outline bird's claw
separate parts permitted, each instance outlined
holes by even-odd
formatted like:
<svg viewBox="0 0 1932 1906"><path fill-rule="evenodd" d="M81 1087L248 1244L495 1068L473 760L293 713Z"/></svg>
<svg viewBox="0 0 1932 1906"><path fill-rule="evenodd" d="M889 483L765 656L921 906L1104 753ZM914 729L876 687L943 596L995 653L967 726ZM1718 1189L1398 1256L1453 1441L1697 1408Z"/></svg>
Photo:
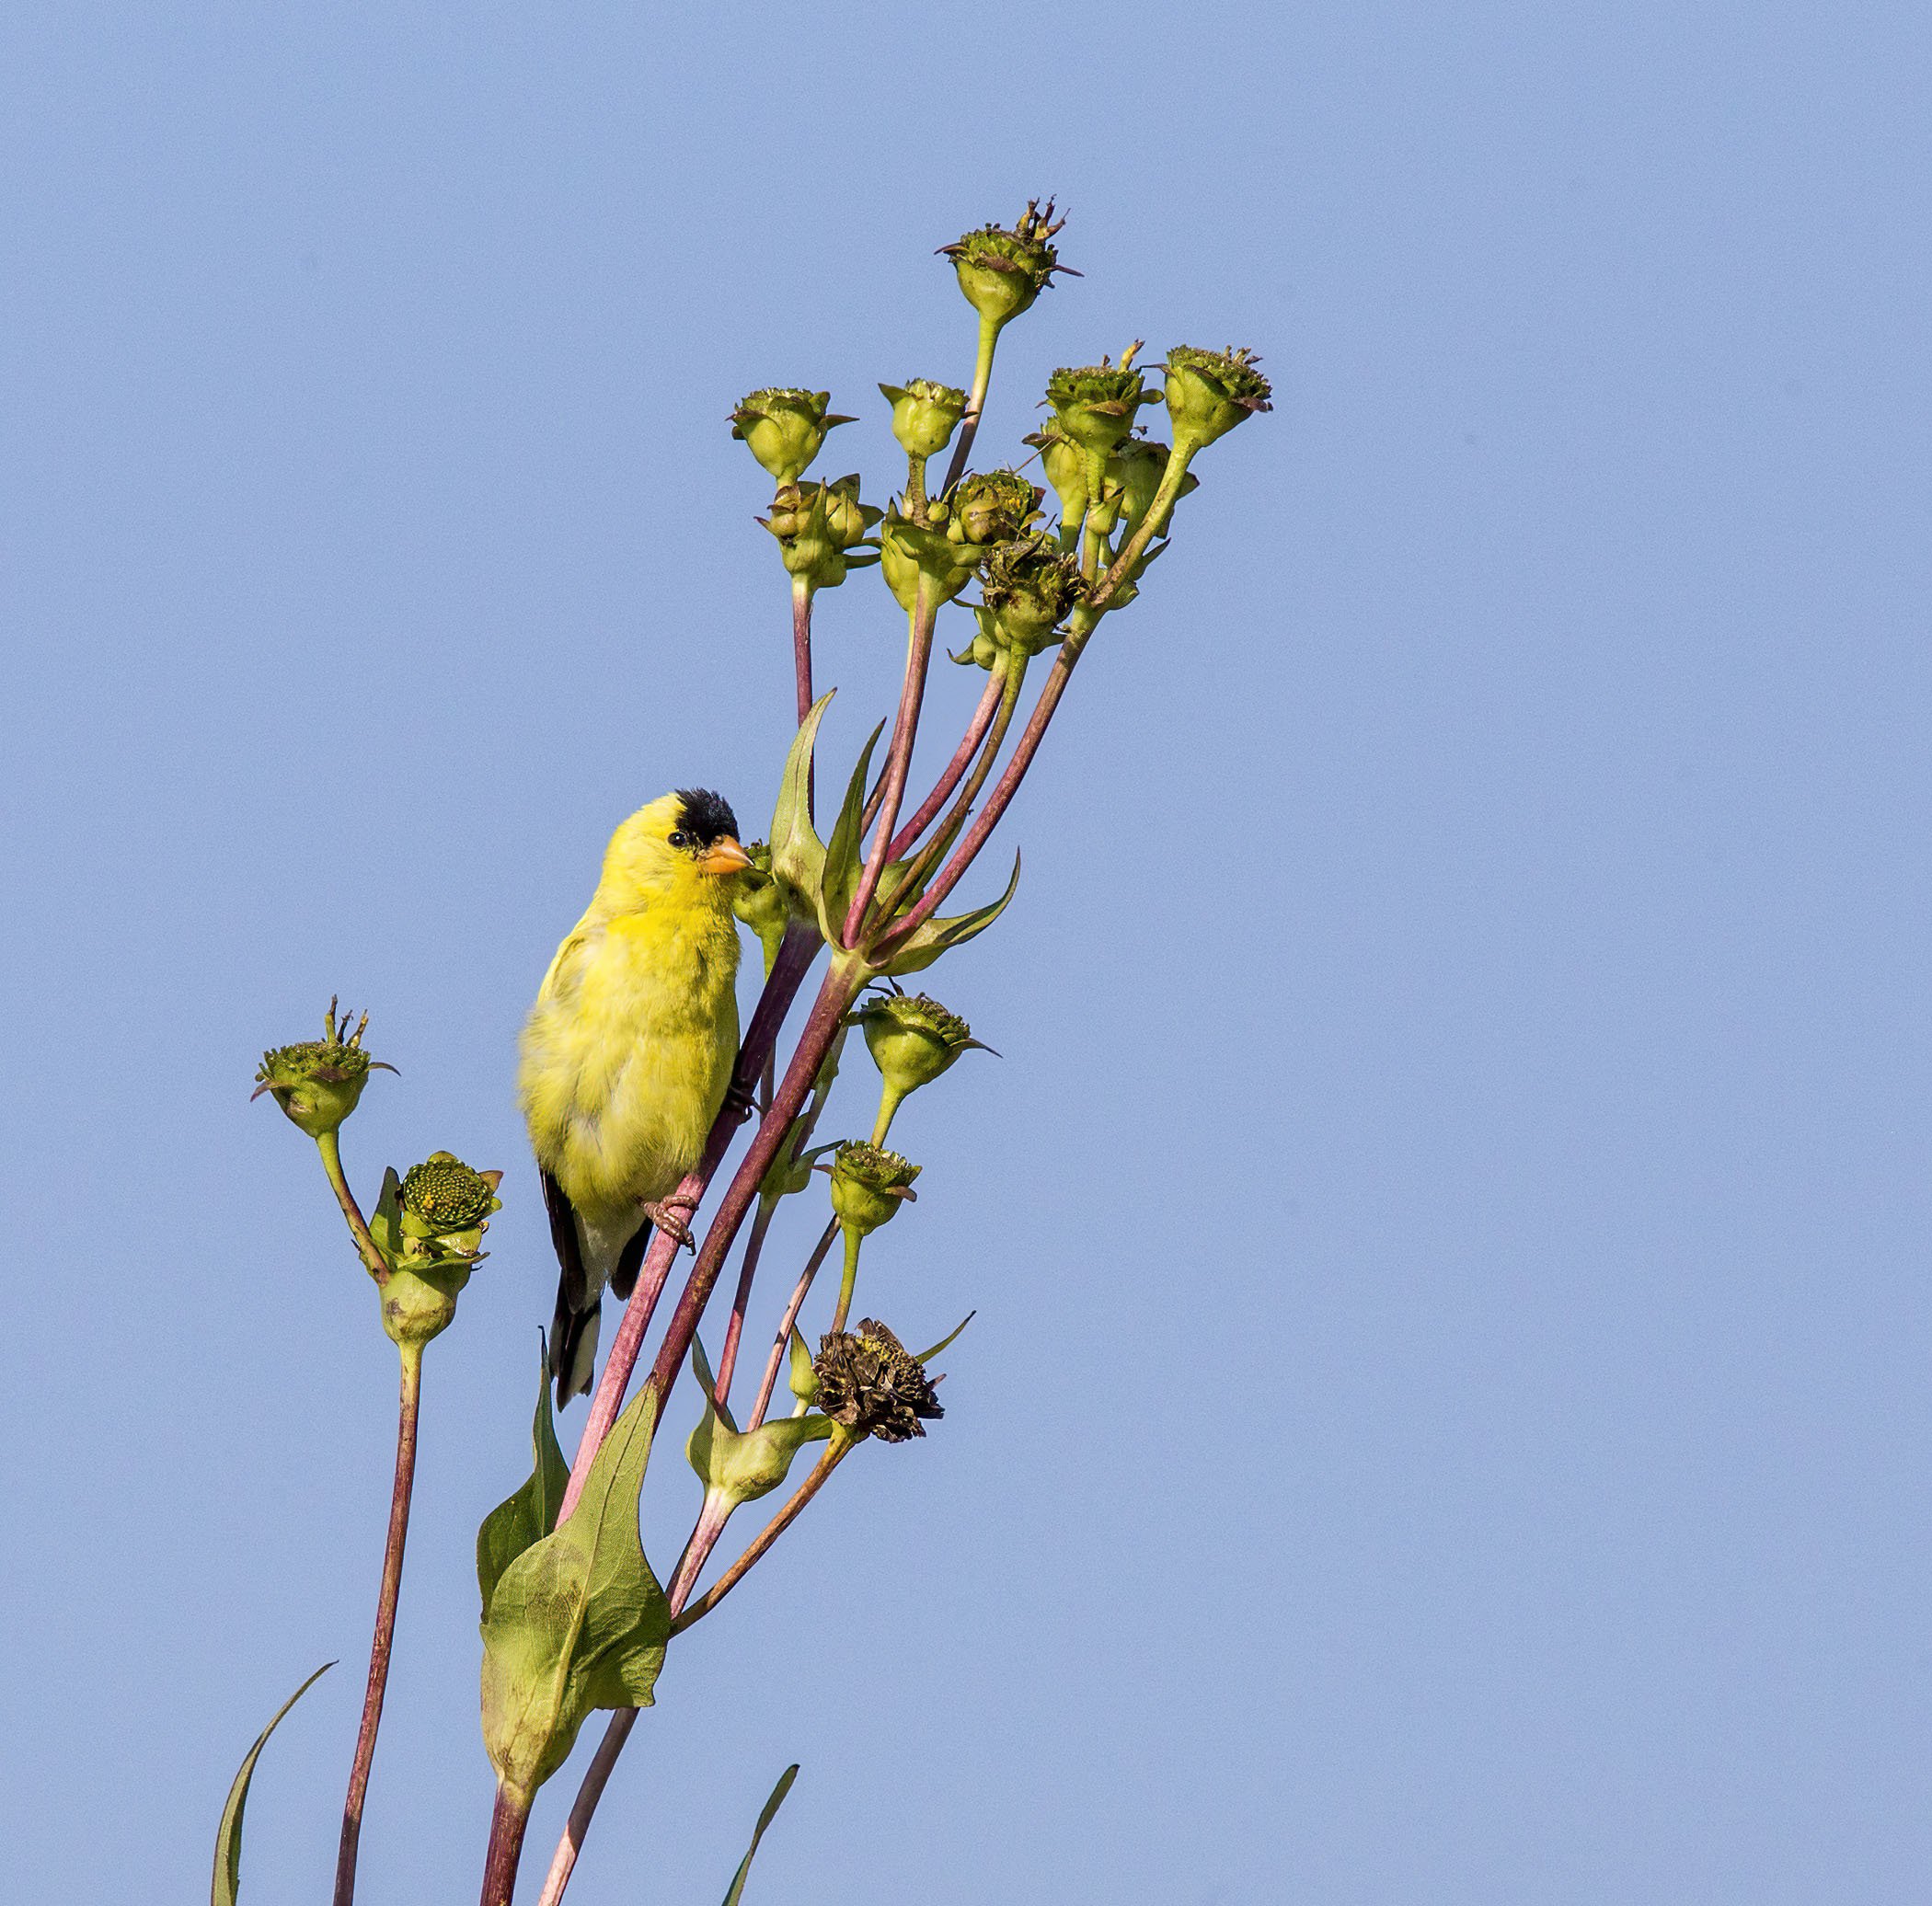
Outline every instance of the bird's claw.
<svg viewBox="0 0 1932 1906"><path fill-rule="evenodd" d="M751 1085L734 1077L727 1089L723 1101L723 1108L731 1117L734 1123L741 1124L752 1117L755 1106Z"/></svg>
<svg viewBox="0 0 1932 1906"><path fill-rule="evenodd" d="M643 1203L641 1210L653 1226L672 1236L677 1245L696 1252L695 1239L685 1217L696 1208L694 1200L674 1196L666 1200Z"/></svg>

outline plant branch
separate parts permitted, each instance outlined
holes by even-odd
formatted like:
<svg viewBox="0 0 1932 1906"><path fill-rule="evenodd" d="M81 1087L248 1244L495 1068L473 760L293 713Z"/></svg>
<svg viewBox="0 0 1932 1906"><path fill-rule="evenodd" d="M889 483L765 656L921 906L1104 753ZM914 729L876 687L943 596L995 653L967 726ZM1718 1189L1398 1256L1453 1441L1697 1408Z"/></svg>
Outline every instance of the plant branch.
<svg viewBox="0 0 1932 1906"><path fill-rule="evenodd" d="M868 907L877 890L899 813L916 734L938 605L927 603L927 583L923 577L910 615L908 652L903 683L887 761L881 778L880 803L870 851L844 923L843 938L848 947L857 941Z"/></svg>
<svg viewBox="0 0 1932 1906"><path fill-rule="evenodd" d="M763 1246L777 1204L775 1200L761 1199L747 1240L726 1338L715 1373L714 1398L720 1407L728 1403L738 1352L752 1287Z"/></svg>
<svg viewBox="0 0 1932 1906"><path fill-rule="evenodd" d="M514 1797L500 1782L493 1810L479 1906L512 1906L522 1850L529 1821L530 1799Z"/></svg>
<svg viewBox="0 0 1932 1906"><path fill-rule="evenodd" d="M835 1217L829 1220L800 1276L782 1318L746 1430L755 1429L763 1424L775 1388L777 1376L802 1304L840 1227Z"/></svg>
<svg viewBox="0 0 1932 1906"><path fill-rule="evenodd" d="M807 720L813 704L811 632L813 590L803 576L792 579L792 624L797 716L799 727ZM807 800L808 818L811 816L815 798L815 763L808 763Z"/></svg>
<svg viewBox="0 0 1932 1906"><path fill-rule="evenodd" d="M386 1284L390 1275L389 1267L373 1239L362 1212L348 1183L340 1158L339 1131L331 1130L319 1134L315 1141L327 1175L362 1264L380 1287Z"/></svg>
<svg viewBox="0 0 1932 1906"><path fill-rule="evenodd" d="M945 804L965 774L1000 705L1006 663L1004 654L989 674L986 686L957 751L926 800L894 836L886 855L889 863L904 855Z"/></svg>
<svg viewBox="0 0 1932 1906"><path fill-rule="evenodd" d="M417 1448L423 1346L408 1343L400 1348L401 1371L395 1477L364 1703L342 1816L333 1906L351 1906L353 1897L363 1807L385 1699L411 1503Z"/></svg>
<svg viewBox="0 0 1932 1906"><path fill-rule="evenodd" d="M962 417L941 495L951 489L963 475L987 394L1000 326L998 321L981 316L974 381Z"/></svg>

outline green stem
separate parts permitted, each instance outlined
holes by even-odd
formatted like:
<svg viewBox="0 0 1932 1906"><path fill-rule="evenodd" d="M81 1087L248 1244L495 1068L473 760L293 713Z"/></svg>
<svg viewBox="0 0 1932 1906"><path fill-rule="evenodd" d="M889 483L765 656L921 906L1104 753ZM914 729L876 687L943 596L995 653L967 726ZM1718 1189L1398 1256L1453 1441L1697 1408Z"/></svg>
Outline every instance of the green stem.
<svg viewBox="0 0 1932 1906"><path fill-rule="evenodd" d="M890 1081L882 1080L880 1108L870 1141L874 1146L881 1148L885 1146L892 1119L906 1093L906 1088L895 1086Z"/></svg>
<svg viewBox="0 0 1932 1906"><path fill-rule="evenodd" d="M845 1329L855 1290L863 1234L856 1226L848 1224L844 1227L845 1258L840 1292L830 1328L834 1335Z"/></svg>
<svg viewBox="0 0 1932 1906"><path fill-rule="evenodd" d="M364 1705L351 1773L340 1831L333 1906L351 1906L354 1894L360 1833L365 1798L385 1698L410 1510L416 1454L423 1345L407 1343L400 1346L401 1371L396 1471Z"/></svg>
<svg viewBox="0 0 1932 1906"><path fill-rule="evenodd" d="M962 476L990 383L995 348L1001 326L998 320L981 315L974 380L962 418L942 492L950 490Z"/></svg>
<svg viewBox="0 0 1932 1906"><path fill-rule="evenodd" d="M909 475L906 494L906 515L918 526L926 527L928 498L926 484L926 471L928 459L920 454L908 452Z"/></svg>
<svg viewBox="0 0 1932 1906"><path fill-rule="evenodd" d="M1174 506L1196 446L1177 442L1171 452L1160 484L1142 522L1124 545L1086 607L1094 622L1107 608L1110 599L1133 564L1138 561L1154 537L1163 530Z"/></svg>
<svg viewBox="0 0 1932 1906"><path fill-rule="evenodd" d="M374 1241L362 1211L347 1181L340 1157L338 1131L331 1130L319 1135L316 1141L322 1164L364 1267L380 1286L388 1282L389 1267Z"/></svg>

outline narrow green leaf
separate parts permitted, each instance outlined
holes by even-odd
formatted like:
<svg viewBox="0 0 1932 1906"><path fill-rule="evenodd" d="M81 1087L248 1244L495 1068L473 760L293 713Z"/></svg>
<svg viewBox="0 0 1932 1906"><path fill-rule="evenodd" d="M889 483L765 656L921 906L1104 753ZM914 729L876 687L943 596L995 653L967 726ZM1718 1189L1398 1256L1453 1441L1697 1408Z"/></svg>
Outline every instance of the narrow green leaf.
<svg viewBox="0 0 1932 1906"><path fill-rule="evenodd" d="M853 770L825 856L819 902L820 930L830 945L843 946L844 918L856 890L862 864L861 829L870 759L886 725L881 720L867 741Z"/></svg>
<svg viewBox="0 0 1932 1906"><path fill-rule="evenodd" d="M960 1325L951 1332L930 1349L917 1353L915 1361L923 1364L928 1362L946 1349L960 1337L976 1314L976 1310L968 1313Z"/></svg>
<svg viewBox="0 0 1932 1906"><path fill-rule="evenodd" d="M656 1425L656 1394L647 1385L621 1415L594 1459L575 1511L558 1529L514 1558L498 1580L483 1626L482 1719L486 1749L500 1778L515 1794L533 1795L569 1755L585 1717L595 1709L649 1705L669 1638L671 1618L666 1598L643 1553L638 1523L638 1500Z"/></svg>
<svg viewBox="0 0 1932 1906"><path fill-rule="evenodd" d="M1014 867L1006 889L997 901L960 915L927 919L880 970L897 977L922 970L935 962L944 952L976 936L993 924L1009 902L1017 888L1020 868L1020 856L1017 851Z"/></svg>
<svg viewBox="0 0 1932 1906"><path fill-rule="evenodd" d="M793 1763L781 1774L758 1819L749 1849L739 1867L721 1906L739 1906L753 1860L763 1838L788 1794L799 1770L798 1763Z"/></svg>
<svg viewBox="0 0 1932 1906"><path fill-rule="evenodd" d="M263 1729L246 1756L228 1794L218 1830L212 1889L212 1906L235 1906L238 1890L241 1842L245 1808L256 1763L270 1737L307 1689L336 1663L329 1662L317 1669L297 1688Z"/></svg>
<svg viewBox="0 0 1932 1906"><path fill-rule="evenodd" d="M835 689L815 702L799 729L788 755L770 834L772 873L810 901L815 902L822 884L825 850L811 823L810 793L816 734Z"/></svg>
<svg viewBox="0 0 1932 1906"><path fill-rule="evenodd" d="M477 1565L484 1621L488 1620L492 1594L505 1569L516 1557L553 1531L570 1473L556 1436L547 1373L547 1353L544 1335L540 1330L539 1384L532 1431L534 1464L532 1476L484 1519L477 1536Z"/></svg>

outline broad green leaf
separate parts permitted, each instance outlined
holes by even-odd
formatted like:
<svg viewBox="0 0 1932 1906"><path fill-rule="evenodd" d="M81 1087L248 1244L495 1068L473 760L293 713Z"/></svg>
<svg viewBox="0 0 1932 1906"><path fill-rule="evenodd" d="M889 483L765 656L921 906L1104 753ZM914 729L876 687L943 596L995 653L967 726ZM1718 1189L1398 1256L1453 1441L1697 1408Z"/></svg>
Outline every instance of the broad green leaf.
<svg viewBox="0 0 1932 1906"><path fill-rule="evenodd" d="M553 1532L570 1473L556 1436L547 1373L547 1351L541 1330L538 1396L532 1430L534 1473L522 1487L486 1517L477 1534L477 1565L484 1620L488 1621L493 1591L505 1570L517 1556Z"/></svg>
<svg viewBox="0 0 1932 1906"><path fill-rule="evenodd" d="M212 1889L212 1906L235 1906L238 1891L241 1841L245 1808L256 1763L270 1737L307 1689L336 1663L329 1662L317 1669L298 1687L263 1729L246 1756L228 1794L218 1829Z"/></svg>
<svg viewBox="0 0 1932 1906"><path fill-rule="evenodd" d="M828 692L813 704L792 743L782 775L780 792L771 825L770 844L772 873L814 905L822 881L825 850L812 825L810 793L816 734L835 690Z"/></svg>
<svg viewBox="0 0 1932 1906"><path fill-rule="evenodd" d="M749 1849L738 1869L721 1906L739 1906L753 1860L764 1836L787 1796L799 1770L798 1763L793 1763L781 1774L758 1819Z"/></svg>
<svg viewBox="0 0 1932 1906"><path fill-rule="evenodd" d="M1018 853L1006 888L997 901L961 915L927 919L879 970L897 977L924 970L952 947L963 944L989 927L1008 904L1017 888L1020 868L1020 856Z"/></svg>
<svg viewBox="0 0 1932 1906"><path fill-rule="evenodd" d="M512 1792L529 1798L568 1756L584 1719L595 1709L650 1705L671 1628L667 1600L644 1555L638 1531L638 1500L656 1425L656 1395L648 1385L619 1417L593 1461L584 1488L571 1517L510 1563L496 1584L483 1631L482 1720L486 1749L500 1778Z"/></svg>
<svg viewBox="0 0 1932 1906"><path fill-rule="evenodd" d="M818 905L821 933L831 946L844 946L844 918L856 891L862 865L861 831L870 759L886 724L881 720L868 740L852 772L830 843L826 846Z"/></svg>

